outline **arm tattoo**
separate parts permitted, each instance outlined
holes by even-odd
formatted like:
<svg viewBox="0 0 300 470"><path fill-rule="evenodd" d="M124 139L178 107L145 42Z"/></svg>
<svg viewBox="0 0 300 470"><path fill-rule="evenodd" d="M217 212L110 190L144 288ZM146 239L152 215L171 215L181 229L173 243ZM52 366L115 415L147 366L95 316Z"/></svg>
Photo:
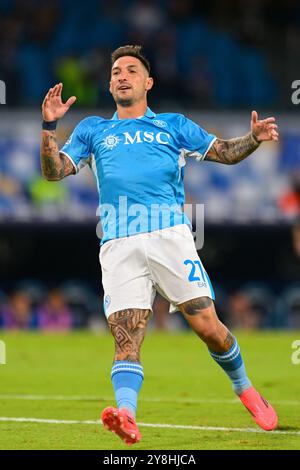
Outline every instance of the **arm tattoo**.
<svg viewBox="0 0 300 470"><path fill-rule="evenodd" d="M64 155L59 152L58 146L57 142L56 131L48 131L42 130L41 140L40 157L42 173L45 178L50 181L57 181L71 174L75 173L74 167L71 161Z"/></svg>
<svg viewBox="0 0 300 470"><path fill-rule="evenodd" d="M260 143L252 132L251 132L246 135L242 137L228 140L217 139L214 143L212 149L208 153L204 160L217 162L227 164L235 164L241 161L251 154L259 147Z"/></svg>
<svg viewBox="0 0 300 470"><path fill-rule="evenodd" d="M140 348L145 336L147 323L151 315L151 310L137 309L126 309L114 313L109 316L108 321L109 327L115 340L115 361L123 361L140 362Z"/></svg>

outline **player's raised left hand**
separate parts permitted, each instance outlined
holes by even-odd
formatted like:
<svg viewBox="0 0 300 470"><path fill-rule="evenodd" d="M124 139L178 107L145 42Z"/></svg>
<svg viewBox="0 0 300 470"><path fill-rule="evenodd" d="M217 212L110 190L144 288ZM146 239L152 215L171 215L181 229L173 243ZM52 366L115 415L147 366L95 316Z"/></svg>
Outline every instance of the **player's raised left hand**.
<svg viewBox="0 0 300 470"><path fill-rule="evenodd" d="M259 142L266 141L278 141L279 138L278 129L275 118L271 117L263 120L258 120L258 115L256 111L252 111L251 120L251 130L254 135Z"/></svg>

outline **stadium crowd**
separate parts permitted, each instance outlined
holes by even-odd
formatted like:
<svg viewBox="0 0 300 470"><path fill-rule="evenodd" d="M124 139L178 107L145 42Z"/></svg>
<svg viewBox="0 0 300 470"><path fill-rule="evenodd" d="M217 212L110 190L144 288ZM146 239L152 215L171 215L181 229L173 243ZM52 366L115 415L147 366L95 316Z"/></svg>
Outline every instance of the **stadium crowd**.
<svg viewBox="0 0 300 470"><path fill-rule="evenodd" d="M67 282L62 286L56 286L52 287L33 280L24 280L16 285L13 289L9 289L0 293L0 328L11 330L27 330L60 331L68 331L75 328L79 328L88 327L93 328L93 321L97 320L101 327L101 306L100 299L91 289L86 286L84 282L77 283L71 282Z"/></svg>
<svg viewBox="0 0 300 470"><path fill-rule="evenodd" d="M12 105L32 106L39 105L47 89L58 81L63 81L66 95L77 95L77 105L89 107L98 106L112 106L107 86L110 52L121 44L130 43L142 43L153 66L153 74L159 78L157 85L151 95L159 100L161 107L175 100L183 105L236 109L254 104L267 107L271 104L281 105L280 79L287 79L281 72L292 69L295 78L297 64L292 58L300 41L300 16L299 3L294 0L273 2L269 0L250 1L204 0L200 2L188 0L89 0L77 3L74 9L72 0L54 0L50 2L43 0L2 0L0 4L0 78L7 83L8 102ZM290 61L290 66L283 66L282 60ZM285 47L289 47L289 54L285 54ZM275 47L273 37L277 38Z"/></svg>
<svg viewBox="0 0 300 470"><path fill-rule="evenodd" d="M0 329L17 331L26 330L38 330L50 332L65 332L75 329L89 329L96 332L108 329L103 310L102 297L82 282L70 282L58 287L48 287L34 281L27 280L7 292L0 292ZM268 284L254 282L245 284L238 289L227 291L222 287L216 286L216 307L220 319L232 328L245 330L287 328L300 328L300 282L289 285L281 291L272 290ZM169 315L169 302L157 294L153 308L154 314L150 323L150 328L160 330L188 329L188 326L179 312Z"/></svg>
<svg viewBox="0 0 300 470"><path fill-rule="evenodd" d="M67 280L60 284L38 281L34 279L26 279L18 282L3 284L0 290L0 329L17 330L35 330L65 332L73 329L86 328L96 331L107 329L103 306L103 292L82 279L72 280ZM216 296L216 309L220 318L232 328L251 330L255 329L300 328L300 212L290 232L290 243L286 243L276 254L280 276L275 275L272 282L258 282L254 277L252 281L235 281L225 278L220 282L214 282L214 288ZM151 321L150 328L162 330L189 328L180 313L169 315L169 302L158 294L154 300L153 310L154 314ZM212 256L207 253L207 257Z"/></svg>
<svg viewBox="0 0 300 470"><path fill-rule="evenodd" d="M188 158L185 170L186 203L203 203L206 207L206 221L213 223L266 223L291 222L299 213L300 173L300 135L295 129L286 127L282 131L279 145L269 145L261 146L253 157L233 166L197 162L194 158ZM28 113L24 121L21 116L9 113L0 126L0 221L7 222L16 221L29 223L69 221L79 223L95 223L98 200L97 189L92 172L86 167L75 177L70 177L54 184L43 179L41 175L39 153L40 113ZM248 112L241 117L232 114L224 116L222 121L217 113L199 116L195 113L189 113L188 116L219 137L243 135L248 131ZM59 124L58 135L61 144L65 142L82 116L73 111L70 115L73 123L64 120ZM283 125L287 123L285 118L280 118ZM106 112L108 117L113 113ZM101 115L104 110L98 110Z"/></svg>

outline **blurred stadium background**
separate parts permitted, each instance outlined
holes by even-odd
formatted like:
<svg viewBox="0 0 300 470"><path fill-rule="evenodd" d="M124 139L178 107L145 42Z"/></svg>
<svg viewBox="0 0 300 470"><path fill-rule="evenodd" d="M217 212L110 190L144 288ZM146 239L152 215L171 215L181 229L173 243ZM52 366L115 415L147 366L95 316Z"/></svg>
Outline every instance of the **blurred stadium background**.
<svg viewBox="0 0 300 470"><path fill-rule="evenodd" d="M68 330L74 328L106 329L106 324L102 310L101 272L98 262L98 240L96 236L97 193L92 175L87 169L59 183L48 183L41 178L39 162L39 144L41 121L40 107L46 91L58 81L64 82L64 99L76 94L78 102L59 124L58 132L61 143L65 141L78 121L88 115L112 116L114 108L108 89L111 51L120 45L135 43L143 44L151 63L156 84L150 96L150 106L156 111L182 112L223 139L238 136L248 132L251 110L256 109L261 116L276 115L282 136L279 144L265 144L250 158L236 166L229 167L211 163L199 164L192 160L188 161L185 177L187 200L205 204L205 242L200 254L214 284L219 315L230 327L251 329L264 328L300 328L300 123L299 108L291 103L291 82L300 78L300 4L295 0L251 0L184 0L87 0L83 2L30 0L0 0L0 79L6 82L7 104L0 107L0 329L19 329ZM169 318L167 301L156 298L153 328L170 329L187 327L178 315Z"/></svg>

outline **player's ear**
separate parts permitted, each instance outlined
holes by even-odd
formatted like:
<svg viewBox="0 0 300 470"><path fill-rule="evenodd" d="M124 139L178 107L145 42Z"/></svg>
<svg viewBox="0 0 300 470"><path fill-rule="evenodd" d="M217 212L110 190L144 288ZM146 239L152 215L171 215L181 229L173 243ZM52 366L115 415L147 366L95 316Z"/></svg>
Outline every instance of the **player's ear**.
<svg viewBox="0 0 300 470"><path fill-rule="evenodd" d="M149 91L153 86L154 82L152 77L148 77L147 79L146 86L146 90Z"/></svg>
<svg viewBox="0 0 300 470"><path fill-rule="evenodd" d="M112 85L110 80L109 85L109 91L112 95Z"/></svg>

